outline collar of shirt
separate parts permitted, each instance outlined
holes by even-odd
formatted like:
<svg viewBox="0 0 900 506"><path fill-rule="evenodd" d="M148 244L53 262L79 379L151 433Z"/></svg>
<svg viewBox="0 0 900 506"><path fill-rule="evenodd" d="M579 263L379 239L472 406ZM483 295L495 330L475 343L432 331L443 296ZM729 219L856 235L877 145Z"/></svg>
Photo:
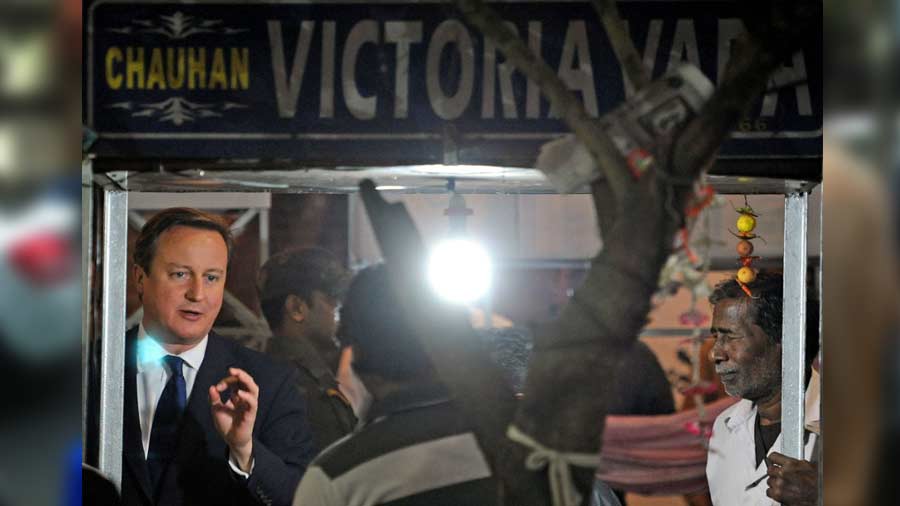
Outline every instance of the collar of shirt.
<svg viewBox="0 0 900 506"><path fill-rule="evenodd" d="M734 431L738 427L746 425L749 420L756 415L756 404L746 399L742 399L734 405L732 410L728 417L725 420L725 425L730 431Z"/></svg>
<svg viewBox="0 0 900 506"><path fill-rule="evenodd" d="M143 386L147 395L146 401L151 402L154 410L156 404L171 373L161 359L169 353L153 338L147 334L142 324L138 331L137 346L137 370L139 384ZM197 375L204 358L208 343L208 334L194 347L180 354L176 355L184 361L183 374L185 379L186 395L190 398Z"/></svg>
<svg viewBox="0 0 900 506"><path fill-rule="evenodd" d="M137 370L139 374L157 368L163 367L161 359L168 354L164 348L153 338L147 334L143 324L140 323L137 338ZM180 354L176 355L184 361L185 365L194 371L198 370L203 361L208 343L208 334L194 347Z"/></svg>
<svg viewBox="0 0 900 506"><path fill-rule="evenodd" d="M820 434L820 410L821 386L819 373L813 368L805 396L805 418L804 425L806 429L816 434Z"/></svg>
<svg viewBox="0 0 900 506"><path fill-rule="evenodd" d="M449 393L444 385L437 383L425 383L394 392L374 402L366 417L368 422L393 414L442 404L450 401Z"/></svg>

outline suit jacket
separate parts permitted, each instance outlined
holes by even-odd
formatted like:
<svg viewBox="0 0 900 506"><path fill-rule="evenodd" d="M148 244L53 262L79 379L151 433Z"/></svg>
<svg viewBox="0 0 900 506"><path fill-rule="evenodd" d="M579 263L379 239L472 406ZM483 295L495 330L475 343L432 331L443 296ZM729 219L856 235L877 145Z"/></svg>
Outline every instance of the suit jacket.
<svg viewBox="0 0 900 506"><path fill-rule="evenodd" d="M210 332L206 353L197 374L181 425L176 456L162 475L158 490L151 490L149 472L143 449L137 401L137 329L133 329L126 334L126 356L124 398L122 505L129 506L234 505L290 505L300 478L316 451L308 424L305 404L295 388L296 372L286 367L277 365L263 355ZM253 434L254 470L247 480L232 471L228 463L229 449L214 427L207 392L209 387L228 375L228 367L241 368L251 375L259 387L259 403Z"/></svg>

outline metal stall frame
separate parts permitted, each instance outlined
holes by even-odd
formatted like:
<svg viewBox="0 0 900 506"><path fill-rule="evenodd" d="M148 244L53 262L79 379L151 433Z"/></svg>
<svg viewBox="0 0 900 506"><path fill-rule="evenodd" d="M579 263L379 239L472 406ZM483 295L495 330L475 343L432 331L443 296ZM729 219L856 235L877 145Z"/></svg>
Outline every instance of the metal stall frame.
<svg viewBox="0 0 900 506"><path fill-rule="evenodd" d="M356 182L364 178L396 177L385 167L350 171L311 169L269 172L262 166L255 170L190 170L174 181L167 171L150 172L107 169L92 174L93 185L102 189L101 209L95 210L94 215L103 219L100 234L103 246L96 249L103 258L94 264L102 267L101 296L102 322L100 333L103 353L100 375L100 455L98 468L119 485L121 479L123 368L124 363L125 303L126 236L128 228L128 192L218 191L303 193L310 192L353 193ZM721 193L785 195L784 269L785 273L783 377L782 395L785 408L782 421L784 453L790 457L802 456L804 411L804 344L806 286L808 197L811 190L820 183L817 179L749 178L745 176L709 176L710 181ZM470 193L486 193L488 187L498 188L512 182L507 193L556 193L547 184L535 183L532 169L519 169L530 184L517 187L509 169L498 167L505 175L505 181L481 181L459 191ZM406 183L413 185L407 193L440 193L436 191L416 191L414 183L418 180L423 187L449 176L445 174L432 174L417 178L407 172ZM446 171L465 170L465 166L445 167ZM323 184L323 177L330 177L332 187ZM223 183L218 187L209 183L217 178ZM404 167L394 167L399 172L403 178ZM287 171L290 177L290 184L285 184Z"/></svg>
<svg viewBox="0 0 900 506"><path fill-rule="evenodd" d="M102 242L97 252L102 255L94 265L100 269L99 297L101 308L99 334L99 382L98 445L97 468L117 486L121 486L122 470L124 396L125 343L126 319L125 311L127 267L128 192L109 184L100 185L102 196L102 208L94 216L103 216L98 233Z"/></svg>
<svg viewBox="0 0 900 506"><path fill-rule="evenodd" d="M807 287L807 272L808 192L789 193L785 198L784 220L784 271L782 341L782 394L781 401L782 453L791 458L802 459L804 455L805 381L805 350Z"/></svg>
<svg viewBox="0 0 900 506"><path fill-rule="evenodd" d="M81 433L82 461L86 461L87 435L88 430L87 415L89 408L88 400L90 393L89 385L90 379L90 363L91 349L89 336L91 335L91 319L92 305L93 281L91 265L94 250L93 245L93 223L94 219L93 200L93 188L91 164L89 159L82 160L81 175L82 207L82 249L81 253L82 285L82 363L81 379L82 383L82 397L81 402L82 416Z"/></svg>

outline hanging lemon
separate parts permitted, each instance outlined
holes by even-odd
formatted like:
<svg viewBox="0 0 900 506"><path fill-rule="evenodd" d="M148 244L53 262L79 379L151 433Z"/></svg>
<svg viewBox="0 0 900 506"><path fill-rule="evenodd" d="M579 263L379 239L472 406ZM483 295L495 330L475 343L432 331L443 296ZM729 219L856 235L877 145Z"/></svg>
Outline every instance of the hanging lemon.
<svg viewBox="0 0 900 506"><path fill-rule="evenodd" d="M756 218L749 214L741 214L737 221L737 227L738 231L742 233L746 233L750 232L755 229L756 223Z"/></svg>
<svg viewBox="0 0 900 506"><path fill-rule="evenodd" d="M740 268L737 272L737 280L744 284L749 284L756 280L756 272L752 268L744 266Z"/></svg>

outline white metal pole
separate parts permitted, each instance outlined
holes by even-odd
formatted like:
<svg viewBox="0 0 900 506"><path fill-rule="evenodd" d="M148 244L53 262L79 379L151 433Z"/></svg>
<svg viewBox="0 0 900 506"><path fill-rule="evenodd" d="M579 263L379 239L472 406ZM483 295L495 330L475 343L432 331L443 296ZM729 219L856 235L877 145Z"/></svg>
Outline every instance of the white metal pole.
<svg viewBox="0 0 900 506"><path fill-rule="evenodd" d="M262 267L269 258L270 254L270 210L267 208L261 208L259 211L259 267Z"/></svg>
<svg viewBox="0 0 900 506"><path fill-rule="evenodd" d="M785 196L783 318L782 335L782 388L781 411L782 435L782 453L789 457L798 459L803 458L805 366L806 305L808 193L793 193Z"/></svg>
<svg viewBox="0 0 900 506"><path fill-rule="evenodd" d="M82 186L82 240L81 244L82 298L82 434L82 460L84 461L87 445L86 435L88 431L87 422L89 387L90 350L91 318L91 303L92 285L91 266L93 259L92 235L93 227L93 197L92 174L92 163L89 158L82 162L81 182Z"/></svg>
<svg viewBox="0 0 900 506"><path fill-rule="evenodd" d="M820 372L823 365L823 332L824 280L824 263L825 259L824 250L824 191L824 180L819 189L818 198L819 231L818 242L819 260L817 276L818 279L817 294L819 298L818 333L819 345L818 355ZM819 459L817 465L818 475L818 506L824 506L824 458L823 460L825 439L824 438L824 420L820 420L818 445L819 451L819 455L813 456Z"/></svg>
<svg viewBox="0 0 900 506"><path fill-rule="evenodd" d="M128 201L126 192L106 190L104 194L103 220L102 295L101 355L100 370L99 447L99 470L117 486L121 485L122 470L124 394L126 276L127 266Z"/></svg>

